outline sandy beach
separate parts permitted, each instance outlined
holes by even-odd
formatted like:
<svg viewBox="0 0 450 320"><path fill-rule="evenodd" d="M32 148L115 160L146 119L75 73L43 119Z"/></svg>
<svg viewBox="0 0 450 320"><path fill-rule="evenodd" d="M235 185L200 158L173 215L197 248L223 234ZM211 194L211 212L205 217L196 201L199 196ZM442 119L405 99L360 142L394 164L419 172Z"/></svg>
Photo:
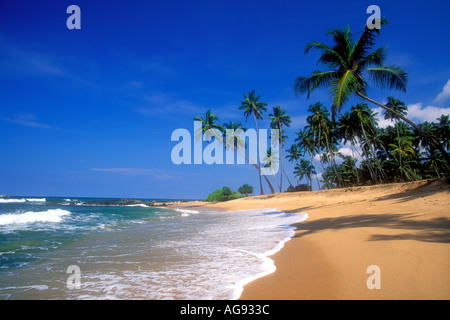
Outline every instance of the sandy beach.
<svg viewBox="0 0 450 320"><path fill-rule="evenodd" d="M207 207L218 210L237 210L267 208L277 208L286 212L300 213L305 212L309 215L308 219L296 225L296 234L282 249L271 257L275 261L276 271L245 286L241 299L245 300L347 299L450 299L450 191L449 178L444 179L341 189L256 196L215 204L202 202L184 203L187 207ZM380 285L379 289L368 289L368 277L378 276L375 282ZM368 266L379 266L379 273L368 272Z"/></svg>

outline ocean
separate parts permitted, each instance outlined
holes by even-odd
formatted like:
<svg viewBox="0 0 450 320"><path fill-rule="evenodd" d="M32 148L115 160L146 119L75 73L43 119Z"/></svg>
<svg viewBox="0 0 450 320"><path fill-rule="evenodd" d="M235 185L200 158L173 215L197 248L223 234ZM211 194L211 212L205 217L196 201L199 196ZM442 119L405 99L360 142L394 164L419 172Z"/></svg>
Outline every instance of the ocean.
<svg viewBox="0 0 450 320"><path fill-rule="evenodd" d="M143 204L114 206L85 204L89 201L106 199L35 197L16 197L12 198L0 198L0 299L89 299L153 299L157 300L184 299L197 300L201 299L222 300L239 298L245 284L274 271L275 267L270 255L279 250L294 234L294 228L290 224L307 219L307 214L290 214L271 208L266 209L223 212L190 208L151 207ZM74 268L80 272L74 273Z"/></svg>

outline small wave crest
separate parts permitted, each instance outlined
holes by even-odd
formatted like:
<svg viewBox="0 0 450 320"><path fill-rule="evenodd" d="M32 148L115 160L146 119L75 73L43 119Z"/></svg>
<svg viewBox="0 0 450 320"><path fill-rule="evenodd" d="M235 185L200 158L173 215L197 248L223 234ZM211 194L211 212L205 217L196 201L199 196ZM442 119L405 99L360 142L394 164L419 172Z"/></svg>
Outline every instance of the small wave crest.
<svg viewBox="0 0 450 320"><path fill-rule="evenodd" d="M4 214L0 215L0 225L20 224L24 224L38 222L51 222L56 223L61 222L63 217L72 214L69 211L60 209L50 209L50 210L38 212L29 211L29 212L10 214Z"/></svg>
<svg viewBox="0 0 450 320"><path fill-rule="evenodd" d="M182 216L189 216L191 214L196 214L200 213L199 211L195 210L183 209L175 208L174 210L178 212L181 212L182 214Z"/></svg>
<svg viewBox="0 0 450 320"><path fill-rule="evenodd" d="M46 198L26 198L26 201L29 202L46 202Z"/></svg>
<svg viewBox="0 0 450 320"><path fill-rule="evenodd" d="M22 203L26 202L26 199L20 199L0 198L0 203Z"/></svg>

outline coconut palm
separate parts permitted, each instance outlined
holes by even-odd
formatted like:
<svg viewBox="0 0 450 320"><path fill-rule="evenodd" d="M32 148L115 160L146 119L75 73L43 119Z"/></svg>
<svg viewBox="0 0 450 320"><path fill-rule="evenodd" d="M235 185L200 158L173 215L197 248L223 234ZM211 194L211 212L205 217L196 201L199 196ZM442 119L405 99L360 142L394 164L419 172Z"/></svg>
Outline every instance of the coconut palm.
<svg viewBox="0 0 450 320"><path fill-rule="evenodd" d="M264 167L265 168L269 170L268 172L273 172L273 168L278 166L279 158L275 155L273 154L272 149L273 148L269 147L266 152L266 154L262 162ZM275 174L271 174L275 181L279 188L279 185Z"/></svg>
<svg viewBox="0 0 450 320"><path fill-rule="evenodd" d="M232 148L234 150L257 169L259 174L261 175L261 169L256 165L254 160L250 158L250 156L246 150L246 145L245 140L239 135L239 131L244 132L248 129L243 126L241 122L234 122L230 121L222 126L227 129L225 133L224 138L226 149ZM273 193L275 192L272 185L265 175L263 176L268 184L271 191ZM241 153L243 149L244 153Z"/></svg>
<svg viewBox="0 0 450 320"><path fill-rule="evenodd" d="M389 110L385 110L384 115L384 117L387 121L387 119L391 120L395 120L397 133L398 145L400 145L400 135L398 123L399 123L399 117L396 115L399 114L406 116L407 112L407 108L405 105L405 103L399 100L394 98L391 96L387 97L388 101L385 105L391 109ZM402 172L402 152L398 153L399 157L400 172ZM400 177L401 181L403 181L403 177ZM393 111L397 112L396 113L396 114L392 112Z"/></svg>
<svg viewBox="0 0 450 320"><path fill-rule="evenodd" d="M332 121L329 119L330 114L326 107L319 102L309 106L308 110L311 114L307 118L307 122L310 126L314 133L318 132L319 153L321 150L322 139L325 138L326 150L328 154L332 154L331 150L330 141L332 135L331 132L333 125ZM334 157L332 155L330 159L334 171L339 181L340 181L338 172Z"/></svg>
<svg viewBox="0 0 450 320"><path fill-rule="evenodd" d="M369 84L366 80L370 80L380 87L406 91L407 73L401 68L395 65L389 66L384 65L387 50L383 47L373 50L376 38L379 34L379 29L370 29L366 26L359 39L355 39L349 28L341 29L332 29L328 33L333 39L334 43L331 47L323 43L314 41L307 44L305 50L305 55L312 49L318 50L322 53L318 61L327 67L329 71L315 71L309 76L296 78L294 88L296 94L307 94L308 98L313 91L319 88L328 88L333 102L332 109L333 120L335 115L350 98L355 95L380 107L391 112L414 128L420 135L438 148L446 159L450 162L450 156L437 141L409 119L386 106L366 96ZM381 25L387 24L387 20L381 19Z"/></svg>
<svg viewBox="0 0 450 320"><path fill-rule="evenodd" d="M295 162L299 160L302 155L302 153L299 148L297 144L292 144L290 148L286 150L287 155L286 156L286 160L287 158L289 162Z"/></svg>
<svg viewBox="0 0 450 320"><path fill-rule="evenodd" d="M375 133L375 127L377 124L375 119L375 115L376 115L372 109L370 109L366 103L357 103L356 105L351 107L351 116L355 118L355 121L359 121L362 135L365 142L373 157L382 177L387 181L387 178L380 163L375 151L374 146L369 138L367 130L369 134L374 135ZM369 168L370 173L371 171L372 177L378 184L378 179L376 174Z"/></svg>
<svg viewBox="0 0 450 320"><path fill-rule="evenodd" d="M315 144L313 135L312 131L309 127L308 129L300 130L296 133L298 137L294 140L296 141L300 152L308 152L310 156L311 162L314 168L314 158L317 153L319 153L319 150L316 144ZM319 190L320 186L319 181L317 175L316 176L317 181L318 185ZM324 171L322 162L321 165L322 172ZM315 172L315 167L314 170Z"/></svg>
<svg viewBox="0 0 450 320"><path fill-rule="evenodd" d="M199 121L202 123L202 127L198 129L196 133L195 131L195 136L196 140L200 139L202 135L206 133L206 137L209 139L211 138L211 134L217 139L221 142L222 140L222 135L225 131L224 127L214 122L219 120L219 117L215 114L210 111L212 110L208 110L206 113L205 119L200 116L196 116L194 117L194 121Z"/></svg>
<svg viewBox="0 0 450 320"><path fill-rule="evenodd" d="M259 131L257 123L257 120L262 120L263 118L262 113L267 111L267 103L259 101L261 97L260 95L256 96L255 91L254 89L247 94L244 94L244 99L241 103L239 110L244 110L244 115L247 120L250 115L253 115L257 132L258 158L260 154ZM264 194L261 177L261 162L259 158L257 162L258 164L260 174L259 178L260 184L260 190L261 194Z"/></svg>
<svg viewBox="0 0 450 320"><path fill-rule="evenodd" d="M354 117L350 116L352 115L348 111L341 114L337 124L337 132L341 139L345 142L343 143L350 142L351 146L353 162L355 171L356 171L357 185L360 185L358 169L356 164L355 155L354 157L356 137L358 132L358 123L354 121Z"/></svg>
<svg viewBox="0 0 450 320"><path fill-rule="evenodd" d="M280 188L280 192L282 192L283 170L284 172L283 159L284 159L283 154L283 131L282 127L284 126L289 127L291 123L291 119L290 115L285 112L287 111L279 106L273 107L273 113L269 114L268 120L269 119L271 120L270 127L273 129L278 129L280 133L280 163L281 169Z"/></svg>
<svg viewBox="0 0 450 320"><path fill-rule="evenodd" d="M311 163L311 162L305 159L301 159L299 163L297 163L294 169L294 173L297 178L299 183L305 176L310 185L310 190L312 190L312 174L316 174L314 167Z"/></svg>
<svg viewBox="0 0 450 320"><path fill-rule="evenodd" d="M248 129L247 128L243 126L241 122L237 121L237 122L228 121L230 122L224 124L223 126L225 130L224 139L226 143L227 148L232 146L236 150L241 147L245 150L245 143L244 139L237 134L235 133L244 132ZM228 133L227 131L228 128Z"/></svg>

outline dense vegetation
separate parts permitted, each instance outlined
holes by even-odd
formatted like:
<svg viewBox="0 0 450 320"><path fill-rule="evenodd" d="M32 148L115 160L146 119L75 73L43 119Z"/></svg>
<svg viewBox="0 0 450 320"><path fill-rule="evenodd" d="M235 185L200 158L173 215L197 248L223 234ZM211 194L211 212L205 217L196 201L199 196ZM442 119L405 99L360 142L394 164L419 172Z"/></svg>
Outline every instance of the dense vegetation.
<svg viewBox="0 0 450 320"><path fill-rule="evenodd" d="M218 189L211 193L210 193L206 199L206 201L211 202L215 202L231 200L236 199L243 197L243 195L236 191L231 190L229 187L224 187Z"/></svg>
<svg viewBox="0 0 450 320"><path fill-rule="evenodd" d="M312 190L313 179L321 189L325 189L394 182L401 182L447 176L450 174L450 162L449 149L450 127L449 115L442 115L433 122L425 122L417 124L407 118L408 109L405 103L391 96L387 98L387 104L382 104L368 97L367 92L369 81L382 88L388 88L406 91L407 74L401 67L384 65L386 54L385 47L373 49L379 30L366 28L356 40L348 27L343 29L334 29L328 32L334 42L332 46L317 42L307 43L305 53L315 49L322 52L318 62L328 69L324 71L314 71L311 75L295 79L294 90L296 94L309 94L318 89L328 89L332 104L329 109L319 101L308 106L307 125L296 132L295 143L283 151L287 138L283 129L291 124L290 116L279 106L273 107L273 112L269 114L271 128L280 129L280 159L275 159L268 150L266 159L253 165L258 171L261 194L263 194L262 177L266 181L272 193L276 193L272 183L274 179L280 193L283 189L283 175L287 178L289 185L288 191ZM244 111L245 118L252 117L258 130L258 120L263 120L263 113L267 111L267 103L260 101L261 97L252 90L244 98L239 109ZM240 122L229 122L223 126L213 123L220 119L209 110L205 118L197 116L195 119L203 122L203 132L210 128L216 128L225 134L225 128L246 130ZM279 180L275 175L270 179L261 173L261 164L266 167L270 161L280 161ZM297 179L297 187L293 186L284 168L284 159L294 163L294 175ZM341 112L341 108L354 96L359 97L362 101L350 106L350 111ZM236 137L226 143L226 147L237 150L237 145L246 145ZM377 125L377 116L392 120L392 125L383 128ZM377 115L367 102L382 108L383 114ZM388 21L382 20L382 26L386 25ZM244 147L246 160L249 155ZM306 180L306 184L298 184Z"/></svg>

